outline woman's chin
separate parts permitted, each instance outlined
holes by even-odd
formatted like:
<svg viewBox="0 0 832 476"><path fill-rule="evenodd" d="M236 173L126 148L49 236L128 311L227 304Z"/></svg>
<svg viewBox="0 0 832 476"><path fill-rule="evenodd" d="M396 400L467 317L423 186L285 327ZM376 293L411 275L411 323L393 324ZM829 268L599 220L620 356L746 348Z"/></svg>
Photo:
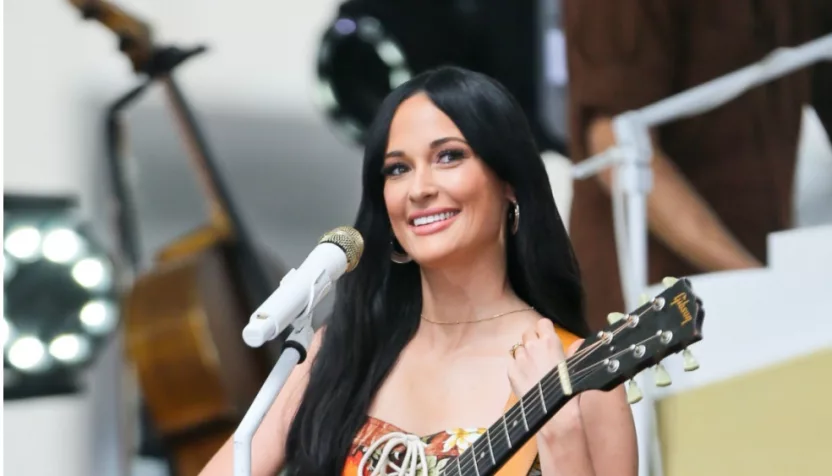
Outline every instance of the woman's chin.
<svg viewBox="0 0 832 476"><path fill-rule="evenodd" d="M439 269L453 265L454 262L459 262L461 255L460 250L456 248L441 249L421 250L412 254L413 261L419 264L419 266L425 269Z"/></svg>

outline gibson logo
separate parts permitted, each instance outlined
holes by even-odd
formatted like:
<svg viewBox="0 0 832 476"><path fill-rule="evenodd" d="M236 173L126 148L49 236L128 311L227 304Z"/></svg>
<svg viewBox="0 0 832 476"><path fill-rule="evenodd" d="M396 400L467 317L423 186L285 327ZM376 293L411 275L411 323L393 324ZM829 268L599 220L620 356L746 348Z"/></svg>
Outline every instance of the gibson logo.
<svg viewBox="0 0 832 476"><path fill-rule="evenodd" d="M681 292L672 299L671 304L677 307L683 318L681 325L685 325L692 320L692 316L690 312L687 307L689 301L686 292Z"/></svg>

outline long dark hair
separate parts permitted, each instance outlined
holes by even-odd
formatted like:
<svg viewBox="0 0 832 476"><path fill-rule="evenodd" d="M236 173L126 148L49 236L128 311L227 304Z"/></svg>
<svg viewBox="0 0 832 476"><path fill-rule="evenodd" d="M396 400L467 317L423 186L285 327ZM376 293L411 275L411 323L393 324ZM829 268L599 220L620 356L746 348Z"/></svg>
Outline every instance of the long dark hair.
<svg viewBox="0 0 832 476"><path fill-rule="evenodd" d="M522 110L504 87L485 75L454 67L444 67L418 75L396 89L385 99L367 135L363 169L363 192L355 226L365 239L365 252L357 268L339 280L333 314L327 324L302 402L289 430L286 447L287 468L290 474L307 476L341 474L352 440L365 422L373 398L419 325L422 300L418 264L393 264L390 259L392 234L383 196L384 179L381 173L388 140L389 127L399 105L412 95L422 92L455 123L476 154L504 181L513 186L521 211L519 229L515 235L507 233L506 251L509 281L515 293L540 313L576 335L585 336L588 330L583 316L583 293L577 264L564 225L556 207L547 173Z"/></svg>

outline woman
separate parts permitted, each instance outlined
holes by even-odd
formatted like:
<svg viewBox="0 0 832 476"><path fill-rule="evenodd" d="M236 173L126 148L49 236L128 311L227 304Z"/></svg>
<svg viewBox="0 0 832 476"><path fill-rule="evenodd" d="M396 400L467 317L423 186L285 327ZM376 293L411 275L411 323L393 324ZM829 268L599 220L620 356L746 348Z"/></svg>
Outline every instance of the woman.
<svg viewBox="0 0 832 476"><path fill-rule="evenodd" d="M388 95L368 133L363 170L363 193L356 224L366 243L360 266L340 280L333 317L316 335L307 360L293 373L256 434L253 444L253 471L256 476L272 475L281 470L293 475L345 475L394 474L406 455L421 465L419 470L400 474L435 474L501 417L514 396L522 396L563 359L567 343L573 353L586 331L579 274L569 241L554 202L546 172L521 109L501 85L486 76L456 68L443 68L417 76ZM531 458L519 474L625 476L637 473L635 430L623 390L589 392L573 399L530 440ZM231 474L232 449L229 442L204 469L202 476Z"/></svg>

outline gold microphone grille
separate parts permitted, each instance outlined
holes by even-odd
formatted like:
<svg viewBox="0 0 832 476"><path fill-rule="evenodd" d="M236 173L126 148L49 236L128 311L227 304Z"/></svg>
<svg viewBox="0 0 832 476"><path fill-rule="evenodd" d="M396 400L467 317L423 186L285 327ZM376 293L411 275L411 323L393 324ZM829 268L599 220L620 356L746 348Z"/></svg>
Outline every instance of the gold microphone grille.
<svg viewBox="0 0 832 476"><path fill-rule="evenodd" d="M356 229L346 226L342 226L329 231L322 236L318 243L332 243L341 248L345 253L347 257L347 267L346 272L350 272L357 266L363 252L364 246L364 241L361 235Z"/></svg>

